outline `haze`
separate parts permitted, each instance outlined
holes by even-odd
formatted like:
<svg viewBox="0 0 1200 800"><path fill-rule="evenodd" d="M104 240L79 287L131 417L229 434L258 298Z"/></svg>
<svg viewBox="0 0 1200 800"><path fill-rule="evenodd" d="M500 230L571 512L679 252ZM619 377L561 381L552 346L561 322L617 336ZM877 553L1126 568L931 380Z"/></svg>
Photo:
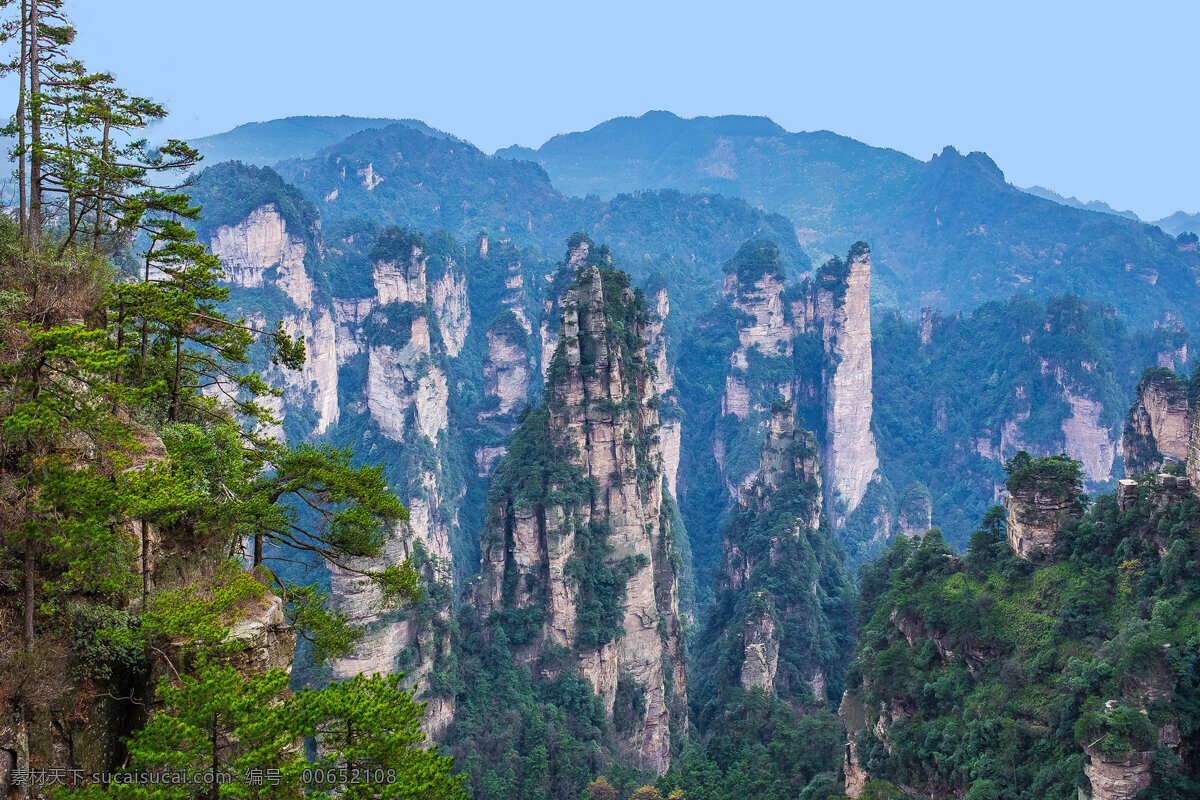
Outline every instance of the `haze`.
<svg viewBox="0 0 1200 800"><path fill-rule="evenodd" d="M554 134L587 128L612 117L665 108L683 116L735 113L768 115L789 130L827 129L926 159L945 145L988 152L1017 186L1038 184L1086 200L1099 199L1153 220L1177 210L1200 211L1200 161L1195 157L1194 40L1200 19L1200 5L1179 2L1129 4L1011 2L999 7L957 3L778 3L634 2L521 4L286 0L207 0L201 4L121 0L69 3L81 32L77 50L93 68L112 70L126 87L167 103L172 114L155 135L194 137L226 130L242 123L300 114L414 117L469 140L489 152L514 143L536 147Z"/></svg>

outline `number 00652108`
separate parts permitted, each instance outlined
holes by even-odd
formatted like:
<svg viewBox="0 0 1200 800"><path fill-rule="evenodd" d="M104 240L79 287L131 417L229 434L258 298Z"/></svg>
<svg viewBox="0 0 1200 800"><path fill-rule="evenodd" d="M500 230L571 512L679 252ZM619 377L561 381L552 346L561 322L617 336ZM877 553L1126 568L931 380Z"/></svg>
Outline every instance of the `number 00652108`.
<svg viewBox="0 0 1200 800"><path fill-rule="evenodd" d="M364 783L387 784L395 783L397 776L395 768L355 768L342 767L338 768L315 768L302 770L302 783L321 785L357 783Z"/></svg>

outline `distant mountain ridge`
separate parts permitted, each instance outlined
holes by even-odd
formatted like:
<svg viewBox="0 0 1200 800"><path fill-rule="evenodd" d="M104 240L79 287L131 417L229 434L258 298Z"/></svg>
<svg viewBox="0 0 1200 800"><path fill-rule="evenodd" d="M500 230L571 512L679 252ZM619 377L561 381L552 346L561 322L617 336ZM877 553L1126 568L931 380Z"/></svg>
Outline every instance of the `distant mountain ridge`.
<svg viewBox="0 0 1200 800"><path fill-rule="evenodd" d="M1152 224L1029 194L1007 182L1001 169L984 153L962 154L950 146L927 162L828 132L788 133L770 120L752 117L680 118L667 112L652 112L640 117L611 120L587 131L556 136L536 150L508 148L499 155L532 159L546 170L555 186L568 195L609 197L624 192L658 188L741 197L752 205L787 216L816 263L861 238L872 244L879 279L875 284L875 303L914 312L923 307L958 311L1018 293L1041 297L1068 292L1108 302L1139 325L1181 318L1190 324L1200 320L1200 299L1194 289L1200 274L1200 255Z"/></svg>
<svg viewBox="0 0 1200 800"><path fill-rule="evenodd" d="M294 116L270 121L246 123L226 132L190 140L191 144L199 150L207 165L228 161L237 161L256 166L269 166L285 160L312 156L323 148L364 130L398 124L413 128L429 136L444 137L450 136L415 119L366 118L346 116Z"/></svg>
<svg viewBox="0 0 1200 800"><path fill-rule="evenodd" d="M1185 232L1196 233L1200 232L1200 213L1190 214L1182 211L1178 211L1173 214L1154 223L1167 233L1177 236Z"/></svg>
<svg viewBox="0 0 1200 800"><path fill-rule="evenodd" d="M1073 208L1110 214L1134 220L1142 221L1140 217L1132 211L1128 210L1121 211L1114 208L1107 203L1097 200L1085 202L1074 196L1067 197L1050 189L1040 186L1033 186L1022 189L1027 193Z"/></svg>

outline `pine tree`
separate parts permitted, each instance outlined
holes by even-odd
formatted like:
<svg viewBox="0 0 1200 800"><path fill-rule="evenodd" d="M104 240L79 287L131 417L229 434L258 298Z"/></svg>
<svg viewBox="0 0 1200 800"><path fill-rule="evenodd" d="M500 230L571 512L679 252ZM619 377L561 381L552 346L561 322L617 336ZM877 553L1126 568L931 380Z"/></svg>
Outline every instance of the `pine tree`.
<svg viewBox="0 0 1200 800"><path fill-rule="evenodd" d="M346 681L333 683L326 690L300 692L297 701L313 727L322 756L313 766L336 775L334 779L312 786L318 798L339 797L348 800L388 800L403 798L427 800L456 800L467 797L463 775L451 775L452 759L422 745L425 737L419 726L425 705L413 702L411 693L401 688L402 675L376 676L358 675Z"/></svg>

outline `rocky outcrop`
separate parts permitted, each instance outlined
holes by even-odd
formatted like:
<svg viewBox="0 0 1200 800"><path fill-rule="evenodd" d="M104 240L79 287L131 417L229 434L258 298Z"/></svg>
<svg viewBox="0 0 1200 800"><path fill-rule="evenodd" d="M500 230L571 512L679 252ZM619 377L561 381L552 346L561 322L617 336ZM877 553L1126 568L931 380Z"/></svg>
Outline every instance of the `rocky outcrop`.
<svg viewBox="0 0 1200 800"><path fill-rule="evenodd" d="M314 282L307 271L306 260L310 255L310 247L306 242L314 232L291 230L273 202L254 209L241 223L218 227L211 237L211 251L221 258L226 280L240 289L280 289L291 301L292 309L284 312L279 320L290 335L304 337L307 358L299 370L291 370L268 364L260 370L269 384L284 391L288 403L267 397L265 403L281 421L304 406L311 408L312 427L297 433L304 436L325 434L341 418L338 397L338 346L337 327L329 309L319 304ZM261 329L277 321L265 319L260 309L254 308L249 322ZM276 425L266 431L276 438L284 438L284 427ZM218 385L209 392L219 396L225 391Z"/></svg>
<svg viewBox="0 0 1200 800"><path fill-rule="evenodd" d="M492 325L486 333L487 353L483 366L484 392L491 404L486 403L479 415L481 419L511 415L524 406L528 398L531 376L527 333L522 329L516 316L511 312L504 312Z"/></svg>
<svg viewBox="0 0 1200 800"><path fill-rule="evenodd" d="M770 612L765 609L758 617L748 620L743 631L744 652L740 679L742 690L758 689L773 694L776 673L778 668L779 644L774 618Z"/></svg>
<svg viewBox="0 0 1200 800"><path fill-rule="evenodd" d="M334 679L343 680L358 674L390 674L403 671L405 686L416 687L415 698L427 704L421 725L427 736L437 741L452 721L455 707L453 695L430 686L429 679L440 659L449 655L450 606L436 607L430 618L425 618L414 609L395 611L383 607L377 586L359 572L330 565L332 597L338 611L365 628L351 655L335 661L331 669ZM443 553L432 554L421 539L414 534L415 526L401 524L391 530L379 557L371 559L359 559L348 565L357 570L377 569L413 558L423 565L423 576L430 586L450 581L449 545L445 540L435 542L444 548Z"/></svg>
<svg viewBox="0 0 1200 800"><path fill-rule="evenodd" d="M428 438L435 446L448 425L448 387L445 373L432 359L433 352L428 319L422 312L413 313L402 307L380 308L375 312L387 320L384 324L397 326L402 341L407 327L407 341L400 347L390 344L372 344L368 350L367 404L373 419L385 436L399 442L409 441L411 424L412 432Z"/></svg>
<svg viewBox="0 0 1200 800"><path fill-rule="evenodd" d="M671 496L676 496L682 434L674 375L668 360L666 338L663 332L664 323L670 312L670 302L666 287L658 289L654 297L654 309L646 328L647 351L655 366L654 389L659 401L661 426L659 436L663 460L663 469Z"/></svg>
<svg viewBox="0 0 1200 800"><path fill-rule="evenodd" d="M1064 397L1071 409L1071 415L1061 423L1064 440L1064 452L1081 462L1085 473L1092 482L1103 483L1112 479L1112 469L1118 444L1112 440L1110 430L1100 422L1104 408L1101 402L1077 395L1064 388Z"/></svg>
<svg viewBox="0 0 1200 800"><path fill-rule="evenodd" d="M429 297L447 353L451 357L457 357L465 342L469 329L471 320L466 279L459 271L453 260L448 260L441 277L429 284Z"/></svg>
<svg viewBox="0 0 1200 800"><path fill-rule="evenodd" d="M1171 370L1155 369L1146 371L1138 385L1136 399L1127 416L1123 437L1123 448L1126 476L1135 477L1148 472L1157 472L1166 467L1184 464L1187 460L1192 426L1192 411L1188 399L1186 386Z"/></svg>
<svg viewBox="0 0 1200 800"><path fill-rule="evenodd" d="M819 272L816 294L816 312L823 324L822 335L830 371L825 380L825 441L822 456L826 477L825 489L827 506L849 514L857 507L878 470L879 463L872 425L873 403L872 385L873 375L869 299L871 270L870 249L859 242L851 249L846 262L830 262Z"/></svg>
<svg viewBox="0 0 1200 800"><path fill-rule="evenodd" d="M1105 752L1098 741L1081 741L1080 745L1088 757L1084 765L1088 786L1080 788L1079 797L1083 800L1134 800L1139 793L1154 783L1153 763L1157 749L1177 750L1182 742L1178 722L1172 712L1155 714L1154 735L1150 741L1130 741L1128 749L1118 752ZM1127 681L1120 698L1107 700L1104 707L1105 716L1123 704L1148 715L1150 706L1170 709L1175 696L1176 676L1160 662L1149 667L1144 667Z"/></svg>
<svg viewBox="0 0 1200 800"><path fill-rule="evenodd" d="M740 691L757 689L806 709L827 705L829 684L840 683L849 655L852 585L827 520L823 517L818 447L812 434L796 426L792 405L781 399L773 403L758 466L725 524L722 559L715 600L706 615L694 656L704 689L715 696L698 698L700 706L731 709L740 701Z"/></svg>
<svg viewBox="0 0 1200 800"><path fill-rule="evenodd" d="M1133 800L1143 790L1149 787L1153 781L1152 769L1153 751L1137 751L1119 756L1108 756L1097 748L1084 746L1084 750L1088 757L1083 769L1090 785L1090 791L1081 788L1079 794L1081 800Z"/></svg>
<svg viewBox="0 0 1200 800"><path fill-rule="evenodd" d="M907 487L899 498L897 517L896 532L900 535L910 537L922 535L932 527L932 498L927 487L920 483L914 483Z"/></svg>
<svg viewBox="0 0 1200 800"><path fill-rule="evenodd" d="M847 741L843 765L846 797L857 798L862 795L869 776L862 764L857 751L856 734L868 727L870 714L867 706L847 689L843 695L838 713L847 729Z"/></svg>
<svg viewBox="0 0 1200 800"><path fill-rule="evenodd" d="M246 219L235 225L219 227L212 235L209 249L221 258L226 278L233 285L244 288L261 288L269 282L281 289L300 310L311 310L314 302L314 284L305 267L307 248L300 232L288 230L285 222L274 203L268 203L252 211Z"/></svg>
<svg viewBox="0 0 1200 800"><path fill-rule="evenodd" d="M1200 494L1200 426L1193 426L1189 440L1186 467L1186 473L1194 491Z"/></svg>
<svg viewBox="0 0 1200 800"><path fill-rule="evenodd" d="M408 303L423 304L427 301L426 259L419 243L404 233L397 232L385 243L377 246L372 265L372 277L376 292L376 303L381 306L393 303Z"/></svg>
<svg viewBox="0 0 1200 800"><path fill-rule="evenodd" d="M85 774L115 772L127 756L124 744L130 733L145 723L147 711L162 703L156 692L161 680L188 670L189 659L179 658L179 642L171 638L151 638L147 661L108 659L81 652L75 637L105 626L114 637L124 631L138 640L132 629L144 604L176 589L204 589L220 581L216 574L228 559L227 542L220 536L203 535L184 520L168 525L145 524L136 518L114 518L111 534L119 539L142 590L114 609L115 594L97 609L94 594L58 594L60 619L38 628L31 653L25 653L19 623L0 626L0 797L48 798L54 796L53 784L42 780L18 789L14 770L61 770L66 783L75 769ZM247 590L236 608L212 621L228 630L227 647L219 656L247 678L274 669L290 672L297 637L285 617L281 598L247 580L235 570L228 574ZM165 460L168 453L161 439L149 429L131 426L135 444L126 453L126 472L142 471ZM19 619L12 592L0 599L0 620ZM47 581L59 573L55 567L42 575ZM116 413L126 424L129 418L120 410Z"/></svg>
<svg viewBox="0 0 1200 800"><path fill-rule="evenodd" d="M640 716L615 733L643 769L662 773L670 763L672 726L686 732L686 685L670 522L663 513L661 455L656 437L659 424L645 346L646 314L623 273L602 267L576 246L570 256L578 271L576 283L564 298L560 329L546 387L547 407L526 417L491 481L488 521L482 537L483 566L476 598L481 619L498 621L521 609L539 609L540 631L521 651L527 660L537 659L550 644L569 649L574 667L592 686L611 716L620 683L634 686L645 702ZM624 577L623 603L611 608L593 590L594 570ZM556 465L548 491L531 494L527 478L533 447L549 451L534 460Z"/></svg>
<svg viewBox="0 0 1200 800"><path fill-rule="evenodd" d="M402 447L396 451L402 479L395 488L408 510L408 519L391 530L380 556L350 562L347 570L331 564L331 598L339 610L366 627L353 652L333 665L334 677L343 678L357 674L404 672L406 686L417 686L417 698L427 703L421 726L432 739L443 735L454 714L453 696L443 688L428 685L441 660L449 654L453 571L450 537L458 525L458 500L442 475L450 426L448 360L461 351L471 325L466 280L453 258L443 252L437 253L433 272L423 239L400 229L388 229L379 236L371 253L374 297L338 299L334 305L340 339L336 354L342 364L362 358L366 366L361 406L383 437ZM396 610L381 608L378 588L361 573L410 560L417 564L428 592L419 609Z"/></svg>
<svg viewBox="0 0 1200 800"><path fill-rule="evenodd" d="M784 312L783 295L784 291L783 274L775 248L752 241L746 244L732 262L724 284L723 297L739 315L737 348L730 354L730 369L722 402L722 414L735 416L743 421L753 411L760 413L767 412L768 398L776 396L791 400L791 377L764 383L751 374L751 358L757 363L762 358L791 357L794 331Z"/></svg>
<svg viewBox="0 0 1200 800"><path fill-rule="evenodd" d="M1056 481L1036 480L1029 485L1014 488L1010 485L1010 493L1005 499L1004 503L1008 513L1007 522L1008 543L1013 552L1023 558L1030 558L1036 550L1044 556L1050 556L1054 554L1056 536L1071 522L1081 518L1083 510L1079 500L1080 488L1075 484L1068 486Z"/></svg>

